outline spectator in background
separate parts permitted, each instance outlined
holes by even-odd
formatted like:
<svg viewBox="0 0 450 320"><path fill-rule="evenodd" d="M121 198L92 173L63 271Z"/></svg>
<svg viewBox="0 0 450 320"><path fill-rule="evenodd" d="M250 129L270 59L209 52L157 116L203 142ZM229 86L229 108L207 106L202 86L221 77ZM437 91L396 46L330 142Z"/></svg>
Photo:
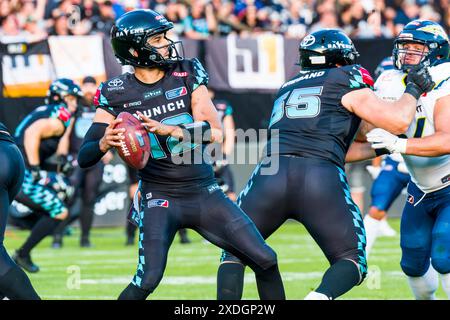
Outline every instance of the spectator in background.
<svg viewBox="0 0 450 320"><path fill-rule="evenodd" d="M385 0L375 0L375 10L376 10L382 14L381 19L382 19L382 23L389 31L393 38L396 34L396 32L394 20L396 16L397 12L396 11L393 7L388 5Z"/></svg>
<svg viewBox="0 0 450 320"><path fill-rule="evenodd" d="M244 26L245 29L240 32L240 36L244 38L253 36L257 35L263 31L264 31L264 23L258 19L258 8L254 5L249 5L242 11L241 11L238 17L241 17L241 22Z"/></svg>
<svg viewBox="0 0 450 320"><path fill-rule="evenodd" d="M11 13L4 17L0 17L0 42L5 43L28 42L29 38L29 33L26 31L20 28L18 19L16 13Z"/></svg>
<svg viewBox="0 0 450 320"><path fill-rule="evenodd" d="M113 8L113 3L109 0L99 2L99 9L100 15L92 17L92 33L102 33L105 35L109 36L110 31L115 21L115 12Z"/></svg>
<svg viewBox="0 0 450 320"><path fill-rule="evenodd" d="M89 20L96 16L100 15L99 7L97 2L93 0L84 0L82 6L82 15L81 19L84 20Z"/></svg>
<svg viewBox="0 0 450 320"><path fill-rule="evenodd" d="M299 0L290 0L288 8L285 13L286 17L287 30L286 28L285 36L289 38L295 38L299 39L303 38L306 34L307 27L306 24L306 18L312 20L312 11L307 9L306 2Z"/></svg>
<svg viewBox="0 0 450 320"><path fill-rule="evenodd" d="M185 27L185 33L186 37L193 39L205 39L209 38L210 34L215 32L217 28L217 22L214 15L213 8L211 4L205 4L205 0L192 0L190 8L190 14L186 17L184 21Z"/></svg>
<svg viewBox="0 0 450 320"><path fill-rule="evenodd" d="M441 19L441 15L437 12L435 10L432 6L427 4L428 5L424 5L420 8L419 19L435 21L435 22L440 23Z"/></svg>
<svg viewBox="0 0 450 320"><path fill-rule="evenodd" d="M233 1L227 0L212 0L211 3L213 10L217 23L217 28L214 35L219 36L226 36L232 33L235 33L243 27L240 23L239 19L237 17L234 13L235 5Z"/></svg>
<svg viewBox="0 0 450 320"><path fill-rule="evenodd" d="M74 34L70 31L69 26L67 15L63 12L59 12L59 15L53 18L53 26L49 31L49 35L53 35L64 36L72 35Z"/></svg>
<svg viewBox="0 0 450 320"><path fill-rule="evenodd" d="M420 9L418 5L416 4L415 0L404 0L401 4L400 10L397 13L397 15L394 20L395 26L395 35L399 34L403 29L404 26L411 21L415 20L419 17Z"/></svg>
<svg viewBox="0 0 450 320"><path fill-rule="evenodd" d="M169 2L168 0L154 0L152 1L148 1L149 3L149 8L165 16L167 11L167 7ZM176 2L178 2L177 0Z"/></svg>
<svg viewBox="0 0 450 320"><path fill-rule="evenodd" d="M369 14L368 13L367 19L363 19L358 22L358 27L353 37L360 38L389 38L393 37L391 30L382 24L382 17L381 12L374 10Z"/></svg>
<svg viewBox="0 0 450 320"><path fill-rule="evenodd" d="M323 10L319 16L319 21L313 24L310 28L308 32L312 33L321 29L330 28L339 28L337 18L336 11L333 9L325 9L327 10Z"/></svg>
<svg viewBox="0 0 450 320"><path fill-rule="evenodd" d="M188 15L188 10L185 4L181 3L178 3L174 1L172 3L172 1L167 4L166 12L165 17L174 24L174 28L172 29L175 34L179 36L184 36L184 32L185 26L184 22L186 18Z"/></svg>

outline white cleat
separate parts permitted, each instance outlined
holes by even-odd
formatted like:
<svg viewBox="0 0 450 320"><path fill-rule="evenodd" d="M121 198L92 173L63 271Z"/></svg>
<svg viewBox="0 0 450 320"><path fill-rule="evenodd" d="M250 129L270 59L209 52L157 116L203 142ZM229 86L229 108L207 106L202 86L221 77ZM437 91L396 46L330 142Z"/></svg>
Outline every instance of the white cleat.
<svg viewBox="0 0 450 320"><path fill-rule="evenodd" d="M324 294L313 291L312 291L303 299L306 300L331 300L330 298L325 295Z"/></svg>
<svg viewBox="0 0 450 320"><path fill-rule="evenodd" d="M378 236L383 237L393 237L397 235L397 232L388 224L387 219L384 219L380 221L380 225L378 231Z"/></svg>

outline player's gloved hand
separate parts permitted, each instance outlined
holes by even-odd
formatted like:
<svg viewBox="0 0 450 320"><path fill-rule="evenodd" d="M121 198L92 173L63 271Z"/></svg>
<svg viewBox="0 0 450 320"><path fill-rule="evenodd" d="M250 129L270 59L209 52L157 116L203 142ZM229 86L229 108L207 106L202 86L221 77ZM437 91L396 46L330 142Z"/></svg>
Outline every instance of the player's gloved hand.
<svg viewBox="0 0 450 320"><path fill-rule="evenodd" d="M379 175L381 171L381 167L379 166L368 165L367 164L366 169L371 176L374 181Z"/></svg>
<svg viewBox="0 0 450 320"><path fill-rule="evenodd" d="M406 80L407 85L404 93L408 93L415 97L418 100L423 93L431 91L435 85L435 83L432 78L428 70L428 65L422 64L412 67L409 71Z"/></svg>
<svg viewBox="0 0 450 320"><path fill-rule="evenodd" d="M383 129L379 128L375 128L366 134L367 141L371 143L371 147L374 149L379 149L386 148L389 152L394 153L406 153L407 139L401 138Z"/></svg>
<svg viewBox="0 0 450 320"><path fill-rule="evenodd" d="M29 167L29 170L31 174L33 181L33 182L37 182L46 177L42 175L41 169L39 165L33 165Z"/></svg>

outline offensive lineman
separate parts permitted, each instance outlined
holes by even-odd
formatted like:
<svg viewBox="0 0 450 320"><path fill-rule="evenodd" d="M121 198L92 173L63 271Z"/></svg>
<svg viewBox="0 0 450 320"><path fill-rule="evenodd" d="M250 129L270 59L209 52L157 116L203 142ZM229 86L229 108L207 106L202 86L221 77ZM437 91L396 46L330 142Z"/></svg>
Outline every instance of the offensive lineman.
<svg viewBox="0 0 450 320"><path fill-rule="evenodd" d="M130 299L143 300L155 290L162 278L166 264L168 251L178 228L193 228L209 241L236 254L251 266L260 282L258 289L261 299L284 299L284 291L275 253L265 242L250 219L230 200L224 195L215 181L211 165L203 161L198 164L175 164L180 152L191 157L191 162L197 153L201 152L205 143L220 141L222 134L219 120L206 88L209 77L198 60L185 60L180 57L175 43L166 37L166 32L173 28L173 24L157 12L150 10L135 10L122 15L111 30L111 42L116 56L122 64L132 64L135 68L135 74L127 73L103 83L99 88L97 94L98 107L93 124L87 133L78 158L81 167L87 167L97 162L109 148L119 146L124 129L113 129L120 120L114 120L120 111L126 111L140 117L149 132L151 143L151 157L145 168L139 171L141 182L141 211L139 215L139 261L137 271L132 281L120 295L119 299Z"/></svg>
<svg viewBox="0 0 450 320"><path fill-rule="evenodd" d="M299 47L301 72L282 86L275 101L269 127L278 131L269 130L268 154L255 169L246 187L238 197L238 204L255 223L264 238L270 237L289 217L303 224L321 248L331 265L324 275L320 286L305 299L334 299L362 282L367 272L365 252L365 234L362 218L358 208L352 200L343 167L347 151L354 138L362 119L398 133L404 132L414 115L416 102L420 95L431 88L432 82L425 68L410 73L406 90L401 99L395 102L385 102L377 98L371 89L373 81L367 71L354 63L358 54L351 40L340 30L326 29L312 33L304 38ZM218 273L218 299L240 299L242 295L244 262L224 251ZM260 170L278 156L280 169L276 175L262 175ZM278 138L279 152L271 153L271 146Z"/></svg>
<svg viewBox="0 0 450 320"><path fill-rule="evenodd" d="M433 299L439 283L436 271L441 275L442 287L450 299L450 154L450 64L448 60L450 50L448 37L442 27L435 22L424 20L415 20L406 25L394 42L394 60L397 70L387 71L379 77L379 93L384 99L395 100L400 96L404 88L404 80L408 71L414 66L425 61L430 62L434 66L430 68L430 73L436 85L433 90L420 98L417 105L415 117L411 122L405 136L398 137L382 129L375 129L367 134L367 140L372 143L372 148L387 148L390 152L402 154L411 177L411 181L408 186L408 195L402 216L400 233L402 253L401 268L408 277L409 283L416 299Z"/></svg>

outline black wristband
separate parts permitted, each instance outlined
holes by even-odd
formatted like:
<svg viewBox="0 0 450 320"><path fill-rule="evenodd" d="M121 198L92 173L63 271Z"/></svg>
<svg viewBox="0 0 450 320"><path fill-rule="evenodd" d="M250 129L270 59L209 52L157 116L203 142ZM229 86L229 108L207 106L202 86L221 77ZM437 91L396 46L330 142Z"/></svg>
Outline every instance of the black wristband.
<svg viewBox="0 0 450 320"><path fill-rule="evenodd" d="M406 87L406 88L404 92L409 94L411 95L417 100L419 99L423 92L420 88L420 87L415 84L416 83L409 82Z"/></svg>
<svg viewBox="0 0 450 320"><path fill-rule="evenodd" d="M188 124L183 124L178 126L182 129L183 135L183 141L189 141L193 143L206 144L211 142L211 128L210 124L206 121L202 121L200 122L196 122Z"/></svg>
<svg viewBox="0 0 450 320"><path fill-rule="evenodd" d="M41 170L40 165L30 165L29 167L29 171L39 171Z"/></svg>
<svg viewBox="0 0 450 320"><path fill-rule="evenodd" d="M375 149L375 153L377 157L380 156L387 154L391 154L391 153L388 149L384 148L379 148L381 149Z"/></svg>

